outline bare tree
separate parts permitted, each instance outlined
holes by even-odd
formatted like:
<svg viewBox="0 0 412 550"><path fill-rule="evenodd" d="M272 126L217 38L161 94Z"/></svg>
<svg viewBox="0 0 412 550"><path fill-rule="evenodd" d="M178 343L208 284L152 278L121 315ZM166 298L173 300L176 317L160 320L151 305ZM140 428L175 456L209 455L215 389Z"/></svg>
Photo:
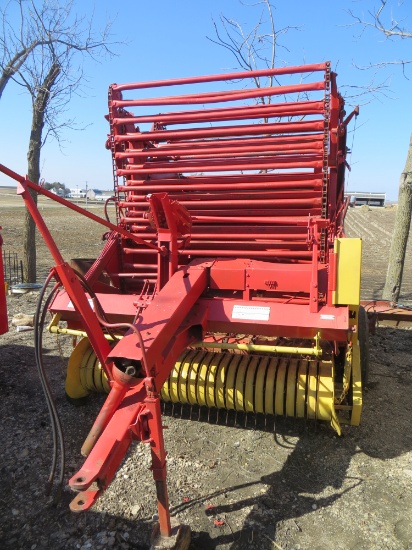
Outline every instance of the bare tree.
<svg viewBox="0 0 412 550"><path fill-rule="evenodd" d="M44 0L40 3L33 0L11 0L1 12L2 32L0 39L0 57L1 63L0 98L8 83L12 80L27 90L32 99L32 122L27 156L28 162L28 178L38 184L40 177L40 158L41 150L48 137L52 136L60 142L63 130L73 126L74 121L68 119L62 120L62 116L67 110L71 97L83 81L83 62L86 56L96 59L107 54L112 55L109 45L110 23L99 32L93 30L93 20L78 16L73 10L73 0L66 2L58 0ZM36 282L36 272L35 225L28 211L26 217L24 241L25 267L25 281ZM19 26L11 23L13 17L19 21Z"/></svg>
<svg viewBox="0 0 412 550"><path fill-rule="evenodd" d="M274 9L269 0L261 0L251 4L240 3L249 7L261 6L262 10L257 21L250 30L245 30L239 22L222 14L219 16L220 24L213 20L216 38L206 37L212 42L229 51L236 60L237 67L246 71L252 71L261 68L274 68L278 55L278 48L288 49L279 42L280 37L291 30L298 30L300 27L288 26L277 29L275 24ZM254 83L257 88L272 86L275 80L275 76L268 76L268 81L263 85L260 77L254 77ZM270 103L272 96L257 98L260 103Z"/></svg>
<svg viewBox="0 0 412 550"><path fill-rule="evenodd" d="M368 11L366 18L356 15L352 10L348 10L348 12L354 20L353 25L360 25L365 30L370 28L378 31L388 39L394 39L403 40L412 38L412 33L407 27L403 26L402 22L396 19L392 10L389 14L388 0L380 0L380 7ZM381 68L391 65L401 65L405 73L405 66L412 63L412 59L397 59L393 60L387 60L365 66L359 66L360 69Z"/></svg>
<svg viewBox="0 0 412 550"><path fill-rule="evenodd" d="M405 167L401 175L398 196L398 205L396 215L389 256L388 268L385 285L382 296L384 300L389 300L395 304L398 300L401 288L404 264L406 255L406 251L411 224L412 200L412 135L411 135Z"/></svg>
<svg viewBox="0 0 412 550"><path fill-rule="evenodd" d="M383 299L396 303L399 297L402 282L403 268L405 260L407 243L411 224L412 202L412 136L411 136L404 170L401 175L400 180L397 211L389 256L388 268L385 285L382 295ZM354 18L354 25L361 25L364 30L371 28L385 35L387 39L407 40L412 38L412 32L401 22L396 19L392 11L389 14L389 5L388 0L381 0L378 8L368 13L366 18L360 17L349 11L350 15ZM412 63L412 59L386 61L360 68L364 69L374 67L382 68L388 65L401 65L405 76L405 66Z"/></svg>

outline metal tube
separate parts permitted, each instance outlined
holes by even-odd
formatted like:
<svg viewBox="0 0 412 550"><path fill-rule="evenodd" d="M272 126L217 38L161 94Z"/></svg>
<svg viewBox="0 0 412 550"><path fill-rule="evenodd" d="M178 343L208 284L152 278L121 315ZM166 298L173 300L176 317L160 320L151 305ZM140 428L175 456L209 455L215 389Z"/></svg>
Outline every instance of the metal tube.
<svg viewBox="0 0 412 550"><path fill-rule="evenodd" d="M257 153L261 156L273 156L278 152L283 155L290 153L291 154L314 155L319 154L323 149L323 143L319 142L312 144L304 143L300 144L280 145L273 145L271 146L261 145L242 147L237 146L225 147L224 151L222 146L198 147L185 148L161 146L153 149L127 149L127 151L120 151L115 153L115 159L144 159L140 162L146 162L150 159L167 160L172 156L178 156L180 160L184 159L189 160L201 158L209 159L232 158L239 158L255 157Z"/></svg>
<svg viewBox="0 0 412 550"><path fill-rule="evenodd" d="M283 217L275 216L264 216L260 217L252 216L231 216L229 222L233 224L239 223L240 224L252 223L253 224L274 225L278 224L283 225L296 225L307 226L308 221L307 216L287 216ZM223 220L221 216L211 216L209 215L199 216L200 215L192 217L192 221L201 223L214 224L221 224Z"/></svg>
<svg viewBox="0 0 412 550"><path fill-rule="evenodd" d="M322 149L322 144L318 143L311 147L306 144L283 146L273 146L269 147L262 145L242 148L238 147L230 147L221 152L221 148L209 147L211 148L194 147L190 149L185 149L173 148L165 150L161 147L154 149L141 149L143 150L129 149L124 152L119 152L115 153L115 159L133 158L135 164L155 161L171 161L170 156L178 156L179 158L173 161L180 160L211 159L244 158L256 157L258 152L259 157L271 156L275 156L278 151L281 155L298 153L306 156L319 154Z"/></svg>
<svg viewBox="0 0 412 550"><path fill-rule="evenodd" d="M315 197L311 194L302 192L302 199L293 198L287 199L266 197L264 196L260 199L251 199L247 196L243 197L239 194L239 200L235 200L228 196L226 200L219 198L225 196L224 194L220 195L215 195L215 200L198 200L194 197L190 200L180 200L179 203L190 211L199 208L215 208L222 207L225 209L239 208L243 205L248 211L251 208L267 208L269 204L275 206L280 209L288 207L298 207L310 209L312 207L321 205L321 198ZM137 212L148 209L147 202L133 202L120 201L119 205L124 208L130 208L129 214L134 211Z"/></svg>
<svg viewBox="0 0 412 550"><path fill-rule="evenodd" d="M330 61L319 64L313 64L271 69L264 69L252 72L248 71L242 72L190 77L175 79L134 83L118 85L114 84L110 87L116 91L134 90L159 87L201 83L234 80L264 76L276 76L288 74L294 74L323 71L330 67Z"/></svg>
<svg viewBox="0 0 412 550"><path fill-rule="evenodd" d="M255 344L244 344L212 342L201 342L190 346L194 348L202 348L211 349L209 348L238 350L252 352L279 353L307 355L312 355L318 357L322 355L322 349L319 347L310 348L304 347L298 347L278 346Z"/></svg>
<svg viewBox="0 0 412 550"><path fill-rule="evenodd" d="M215 140L211 139L206 141L201 139L188 142L163 143L156 147L147 148L147 144L142 144L141 148L137 149L135 145L129 145L128 151L124 152L120 151L115 152L116 158L127 158L139 152L156 153L160 151L166 154L183 154L191 149L199 151L209 150L218 151L223 149L227 152L230 148L236 151L246 150L245 151L255 150L259 147L266 150L274 150L282 148L286 150L302 147L316 147L316 149L323 149L324 145L324 136L321 134L294 134L282 136L256 136L252 138L245 137L241 139L237 138L232 139L228 138Z"/></svg>
<svg viewBox="0 0 412 550"><path fill-rule="evenodd" d="M4 166L5 165L0 164L0 171L25 186L69 208L81 214L94 221L95 221L120 234L124 237L129 238L138 243L143 244L161 253L162 253L161 249L157 246L146 242L135 235L118 226L113 224L66 200L50 192ZM63 258L58 250L53 250L53 245L51 245L50 240L44 237L45 241L51 252L57 264L63 262ZM35 223L41 232L40 225L46 225L39 220ZM56 253L58 256L54 257Z"/></svg>
<svg viewBox="0 0 412 550"><path fill-rule="evenodd" d="M220 172L224 171L247 170L277 169L282 168L292 169L301 168L322 168L322 157L314 155L307 159L303 156L297 157L275 157L271 159L265 157L246 159L219 159L219 161L211 162L203 164L195 161L178 161L162 163L163 162L149 162L142 164L135 164L129 163L125 169L118 169L118 175L139 174L151 174L191 172L211 172L215 171Z"/></svg>
<svg viewBox="0 0 412 550"><path fill-rule="evenodd" d="M113 124L117 125L133 123L152 123L157 122L168 125L195 122L210 122L226 120L240 120L258 118L283 117L288 116L323 114L324 110L324 105L323 101L303 101L301 102L296 102L273 104L246 106L227 108L201 109L199 110L174 112L162 114L151 114L143 116L113 117Z"/></svg>
<svg viewBox="0 0 412 550"><path fill-rule="evenodd" d="M296 250L298 251L284 250L242 250L220 250L211 249L195 250L191 249L189 250L182 250L179 252L181 256L207 257L243 257L247 258L252 257L270 257L275 258L280 257L304 259L312 258L312 251L304 251Z"/></svg>
<svg viewBox="0 0 412 550"><path fill-rule="evenodd" d="M296 216L305 221L307 226L308 221L308 216L317 217L321 215L321 208L314 206L309 209L301 208L290 208L278 209L274 208L270 209L246 209L221 210L215 209L203 210L194 208L189 210L192 218L192 222L201 220L208 216L212 217L214 216L219 217L221 222L231 221L237 217L247 219L250 217L265 217L270 218L275 216L279 218Z"/></svg>
<svg viewBox="0 0 412 550"><path fill-rule="evenodd" d="M287 200L296 201L299 199L305 200L319 197L319 193L314 190L291 190L287 191L281 190L269 190L263 189L252 192L234 192L229 189L222 193L203 193L197 192L180 194L175 188L175 193L167 194L171 200L179 200L179 203L183 205L202 202L206 202L211 204L221 202L223 196L226 201L247 201L255 199L254 202L258 203L264 200ZM147 205L146 195L130 194L125 201L122 200L118 203L123 207L128 207L133 208L139 205Z"/></svg>
<svg viewBox="0 0 412 550"><path fill-rule="evenodd" d="M203 128L185 129L142 132L132 132L125 134L118 134L114 136L115 143L120 143L130 141L150 141L161 142L169 140L177 140L202 138L227 137L251 135L288 134L302 132L322 132L324 129L324 120L315 120L313 121L307 121L284 123L270 123L263 125L250 125L218 126L211 128Z"/></svg>
<svg viewBox="0 0 412 550"><path fill-rule="evenodd" d="M180 180L174 180L175 183L162 183L166 181L173 181L164 179L151 185L133 185L134 180L128 180L128 185L123 185L119 186L119 192L132 192L136 191L143 192L166 192L171 191L176 193L178 189L184 191L188 190L210 191L244 190L261 190L296 189L297 191L302 188L309 188L318 191L321 189L321 178L317 181L288 181L281 183L277 181L257 183L227 183L214 183L204 184L198 183L188 184L187 181L193 181L195 178L185 178ZM221 181L216 177L216 181Z"/></svg>
<svg viewBox="0 0 412 550"><path fill-rule="evenodd" d="M276 244L285 242L286 241L290 241L307 244L307 232L305 231L298 233L281 234L271 233L230 233L226 225L222 233L203 233L192 231L191 238L191 243L201 242L202 240L223 241L240 241L248 239L267 240ZM140 264L132 264L137 269L147 267L151 267L155 268L155 266L148 266ZM200 229L197 225L192 229ZM150 238L149 233L144 238ZM210 231L213 228L209 228Z"/></svg>
<svg viewBox="0 0 412 550"><path fill-rule="evenodd" d="M136 106L182 105L183 104L202 104L241 100L264 97L297 93L297 94L312 91L324 90L325 86L324 82L313 82L313 83L284 86L255 88L247 90L231 91L224 91L176 96L153 98L144 98L133 100L127 100L113 99L111 103L113 107L118 107L122 108Z"/></svg>

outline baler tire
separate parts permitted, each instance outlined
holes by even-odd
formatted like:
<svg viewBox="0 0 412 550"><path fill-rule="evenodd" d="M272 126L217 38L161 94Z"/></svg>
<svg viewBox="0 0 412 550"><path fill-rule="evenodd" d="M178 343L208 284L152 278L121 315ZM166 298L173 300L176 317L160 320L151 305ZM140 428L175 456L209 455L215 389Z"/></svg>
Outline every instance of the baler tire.
<svg viewBox="0 0 412 550"><path fill-rule="evenodd" d="M360 353L360 359L361 375L362 387L365 388L368 386L369 370L369 326L368 317L366 311L364 307L360 306L358 314L358 337Z"/></svg>

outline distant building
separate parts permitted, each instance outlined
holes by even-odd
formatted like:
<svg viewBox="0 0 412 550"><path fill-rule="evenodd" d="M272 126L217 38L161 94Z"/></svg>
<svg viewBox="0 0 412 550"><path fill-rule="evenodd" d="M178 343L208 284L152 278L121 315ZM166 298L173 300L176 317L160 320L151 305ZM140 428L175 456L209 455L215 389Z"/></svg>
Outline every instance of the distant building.
<svg viewBox="0 0 412 550"><path fill-rule="evenodd" d="M113 197L113 193L100 193L100 194L95 196L95 200L98 201L105 201L110 198Z"/></svg>
<svg viewBox="0 0 412 550"><path fill-rule="evenodd" d="M86 189L72 188L70 190L70 194L71 198L86 198Z"/></svg>
<svg viewBox="0 0 412 550"><path fill-rule="evenodd" d="M56 190L55 188L53 189L51 189L51 193L52 193L60 197L64 197L65 195L64 190L60 188Z"/></svg>
<svg viewBox="0 0 412 550"><path fill-rule="evenodd" d="M87 199L91 200L95 200L96 194L96 190L90 189L88 189L86 195Z"/></svg>
<svg viewBox="0 0 412 550"><path fill-rule="evenodd" d="M366 204L370 206L378 206L382 207L385 205L386 197L386 193L372 192L349 191L345 193L345 197L350 197L350 201L352 205L356 204L357 205L361 205Z"/></svg>

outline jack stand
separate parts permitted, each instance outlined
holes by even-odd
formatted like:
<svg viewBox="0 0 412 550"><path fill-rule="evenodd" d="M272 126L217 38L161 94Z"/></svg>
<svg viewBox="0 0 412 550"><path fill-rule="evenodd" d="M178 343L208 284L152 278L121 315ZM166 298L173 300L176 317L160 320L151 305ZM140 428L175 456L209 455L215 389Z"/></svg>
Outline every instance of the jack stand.
<svg viewBox="0 0 412 550"><path fill-rule="evenodd" d="M191 528L187 525L180 525L177 519L172 517L171 520L171 536L162 536L160 533L160 525L158 522L154 528L151 535L151 545L150 550L188 550L191 540Z"/></svg>

